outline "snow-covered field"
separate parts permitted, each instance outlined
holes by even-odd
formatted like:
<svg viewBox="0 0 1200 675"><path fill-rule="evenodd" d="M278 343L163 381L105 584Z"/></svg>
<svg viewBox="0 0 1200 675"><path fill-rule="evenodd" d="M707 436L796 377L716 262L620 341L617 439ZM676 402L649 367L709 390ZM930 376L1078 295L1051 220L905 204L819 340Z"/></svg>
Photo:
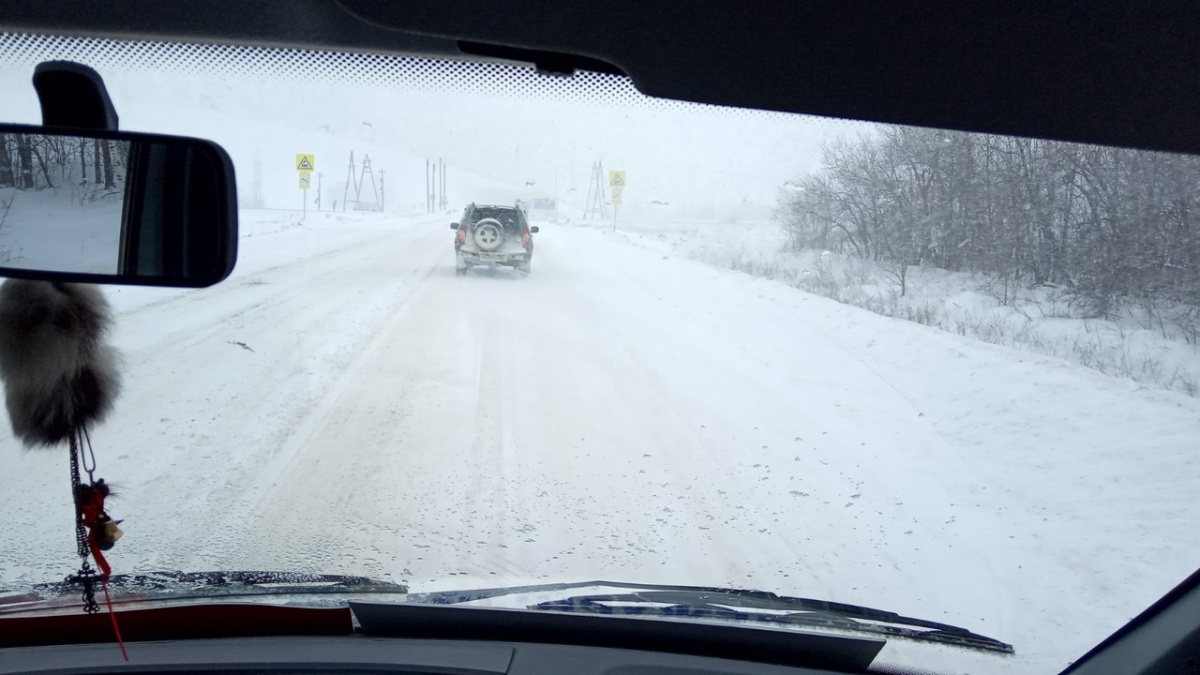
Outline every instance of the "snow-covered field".
<svg viewBox="0 0 1200 675"><path fill-rule="evenodd" d="M954 624L1013 643L1018 654L1010 660L947 650L932 663L970 672L1053 672L1062 668L1193 571L1200 557L1194 525L1200 517L1200 400L1144 387L1055 358L1004 348L848 306L777 283L686 259L649 234L542 223L531 276L501 270L454 277L449 214L412 218L376 214L243 211L240 261L232 278L206 291L106 288L119 314L113 340L126 357L127 385L114 417L94 432L101 475L119 488L110 509L127 533L109 557L119 571L265 568L367 574L427 590L591 579L748 587L873 606ZM65 452L20 450L6 428L0 434L0 503L13 536L0 538L0 578L17 584L59 579L75 566ZM903 662L907 646L892 643L885 654Z"/></svg>

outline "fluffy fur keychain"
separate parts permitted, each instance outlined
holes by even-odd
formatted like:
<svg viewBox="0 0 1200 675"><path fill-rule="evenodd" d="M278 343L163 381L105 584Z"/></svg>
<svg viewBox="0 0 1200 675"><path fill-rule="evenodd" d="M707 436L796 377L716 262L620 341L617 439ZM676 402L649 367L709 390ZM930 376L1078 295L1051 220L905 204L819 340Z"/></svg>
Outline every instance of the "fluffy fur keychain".
<svg viewBox="0 0 1200 675"><path fill-rule="evenodd" d="M111 409L121 387L117 352L103 340L111 322L109 305L97 287L83 284L7 279L0 287L0 375L3 379L8 413L14 434L28 446L52 446L66 441L75 433L101 420Z"/></svg>

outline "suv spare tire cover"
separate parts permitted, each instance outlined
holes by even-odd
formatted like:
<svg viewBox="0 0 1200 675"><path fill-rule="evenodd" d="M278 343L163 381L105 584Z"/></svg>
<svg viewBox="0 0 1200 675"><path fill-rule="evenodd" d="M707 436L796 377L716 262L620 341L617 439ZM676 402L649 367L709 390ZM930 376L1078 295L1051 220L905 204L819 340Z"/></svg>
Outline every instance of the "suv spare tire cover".
<svg viewBox="0 0 1200 675"><path fill-rule="evenodd" d="M493 218L483 218L474 227L473 239L476 245L483 251L495 251L504 243L505 237L505 229L501 222Z"/></svg>

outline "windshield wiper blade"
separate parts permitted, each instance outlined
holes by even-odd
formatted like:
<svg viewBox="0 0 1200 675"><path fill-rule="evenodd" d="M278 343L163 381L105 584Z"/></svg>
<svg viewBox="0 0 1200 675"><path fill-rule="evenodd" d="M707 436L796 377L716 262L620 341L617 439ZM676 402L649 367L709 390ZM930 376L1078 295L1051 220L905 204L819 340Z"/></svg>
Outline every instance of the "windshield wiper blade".
<svg viewBox="0 0 1200 675"><path fill-rule="evenodd" d="M617 615L677 617L758 622L775 625L826 628L945 644L1009 654L1015 653L1012 645L953 625L903 616L897 613L858 605L779 595L770 592L708 587L627 583L595 580L591 581L476 590L471 591L410 594L407 602L429 604L457 604L510 595L602 587L631 591L612 594L588 594L535 604L528 608L550 611Z"/></svg>
<svg viewBox="0 0 1200 675"><path fill-rule="evenodd" d="M779 595L770 592L701 588L697 589L671 588L660 590L640 590L628 593L582 595L536 604L530 609L614 615L655 616L754 622L779 625L827 628L946 644L1010 654L1015 653L1012 645L953 625L903 616L897 613L863 606Z"/></svg>

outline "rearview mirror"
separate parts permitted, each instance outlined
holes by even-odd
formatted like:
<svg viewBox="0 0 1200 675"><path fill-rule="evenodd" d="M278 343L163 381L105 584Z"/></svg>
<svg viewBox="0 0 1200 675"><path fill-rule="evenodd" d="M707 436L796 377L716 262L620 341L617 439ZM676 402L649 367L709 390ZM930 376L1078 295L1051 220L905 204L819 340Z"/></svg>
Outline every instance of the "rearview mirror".
<svg viewBox="0 0 1200 675"><path fill-rule="evenodd" d="M59 130L30 126L0 125L0 276L75 282L189 287L210 286L229 276L236 260L237 229L236 190L232 162L220 145L199 139L122 132Z"/></svg>
<svg viewBox="0 0 1200 675"><path fill-rule="evenodd" d="M530 232L535 234L539 232L540 230L539 226L534 226L530 227Z"/></svg>
<svg viewBox="0 0 1200 675"><path fill-rule="evenodd" d="M457 223L452 223L451 225L451 229L454 230L460 229L459 228L459 224Z"/></svg>

